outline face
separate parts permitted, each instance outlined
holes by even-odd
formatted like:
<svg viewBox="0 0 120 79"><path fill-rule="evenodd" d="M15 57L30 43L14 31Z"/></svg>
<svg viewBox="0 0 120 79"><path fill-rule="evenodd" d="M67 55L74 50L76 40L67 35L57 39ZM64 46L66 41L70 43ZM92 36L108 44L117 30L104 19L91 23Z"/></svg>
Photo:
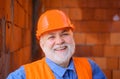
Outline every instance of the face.
<svg viewBox="0 0 120 79"><path fill-rule="evenodd" d="M58 30L50 32L47 33L41 36L40 41L40 45L42 49L45 54L46 57L50 59L54 62L58 64L62 64L63 63L68 62L74 53L75 47L75 43L73 37L73 33L70 29L66 28L64 29Z"/></svg>

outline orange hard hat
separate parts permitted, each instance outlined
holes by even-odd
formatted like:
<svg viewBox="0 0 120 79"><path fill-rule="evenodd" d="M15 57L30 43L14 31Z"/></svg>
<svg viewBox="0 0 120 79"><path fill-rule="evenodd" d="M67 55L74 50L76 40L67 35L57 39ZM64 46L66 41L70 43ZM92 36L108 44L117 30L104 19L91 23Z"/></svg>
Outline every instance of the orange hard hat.
<svg viewBox="0 0 120 79"><path fill-rule="evenodd" d="M37 39L40 39L40 36L44 33L48 32L49 31L60 29L68 27L72 29L74 29L74 27L71 23L69 19L62 11L58 10L49 10L47 11L41 15L39 19L38 20L37 28L36 35Z"/></svg>

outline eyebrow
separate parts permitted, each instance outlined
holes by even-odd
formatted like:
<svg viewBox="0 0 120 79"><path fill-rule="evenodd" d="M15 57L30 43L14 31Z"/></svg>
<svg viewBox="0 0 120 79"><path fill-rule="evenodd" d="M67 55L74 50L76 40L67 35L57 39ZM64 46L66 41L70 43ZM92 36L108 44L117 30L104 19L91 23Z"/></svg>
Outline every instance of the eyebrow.
<svg viewBox="0 0 120 79"><path fill-rule="evenodd" d="M67 32L71 29L65 28L67 29L62 30L61 33ZM56 33L52 32L47 35L54 35Z"/></svg>
<svg viewBox="0 0 120 79"><path fill-rule="evenodd" d="M71 29L66 28L68 29L64 29L62 32L62 33L67 32Z"/></svg>

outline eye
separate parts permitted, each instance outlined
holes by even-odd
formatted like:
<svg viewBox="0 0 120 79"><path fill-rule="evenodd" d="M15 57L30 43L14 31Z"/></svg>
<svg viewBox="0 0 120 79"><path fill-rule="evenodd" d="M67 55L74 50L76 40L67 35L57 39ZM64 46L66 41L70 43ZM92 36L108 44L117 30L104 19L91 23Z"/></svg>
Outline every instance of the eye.
<svg viewBox="0 0 120 79"><path fill-rule="evenodd" d="M64 32L63 34L62 32L62 36L68 36L70 34L68 32Z"/></svg>
<svg viewBox="0 0 120 79"><path fill-rule="evenodd" d="M56 37L52 35L47 37L49 38L47 39L54 39Z"/></svg>

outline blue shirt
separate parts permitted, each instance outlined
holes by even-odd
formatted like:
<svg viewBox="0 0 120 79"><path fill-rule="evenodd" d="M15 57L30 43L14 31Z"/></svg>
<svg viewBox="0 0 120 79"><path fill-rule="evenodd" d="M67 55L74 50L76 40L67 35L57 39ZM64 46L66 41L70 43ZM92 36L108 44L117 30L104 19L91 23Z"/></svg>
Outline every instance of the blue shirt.
<svg viewBox="0 0 120 79"><path fill-rule="evenodd" d="M47 64L49 65L56 78L57 79L77 79L77 77L74 67L73 61L71 60L69 65L68 68L63 68L52 62L51 60L47 59L46 60ZM92 79L107 79L104 74L101 70L98 65L91 60L89 58L89 63L91 64L92 70ZM13 72L9 74L9 77L8 75L7 79L26 79L24 68L22 65L20 68Z"/></svg>
<svg viewBox="0 0 120 79"><path fill-rule="evenodd" d="M46 61L49 66L54 74L56 78L57 79L77 79L77 77L76 72L74 67L73 60L71 60L68 67L66 68L64 68L56 64L47 58Z"/></svg>

